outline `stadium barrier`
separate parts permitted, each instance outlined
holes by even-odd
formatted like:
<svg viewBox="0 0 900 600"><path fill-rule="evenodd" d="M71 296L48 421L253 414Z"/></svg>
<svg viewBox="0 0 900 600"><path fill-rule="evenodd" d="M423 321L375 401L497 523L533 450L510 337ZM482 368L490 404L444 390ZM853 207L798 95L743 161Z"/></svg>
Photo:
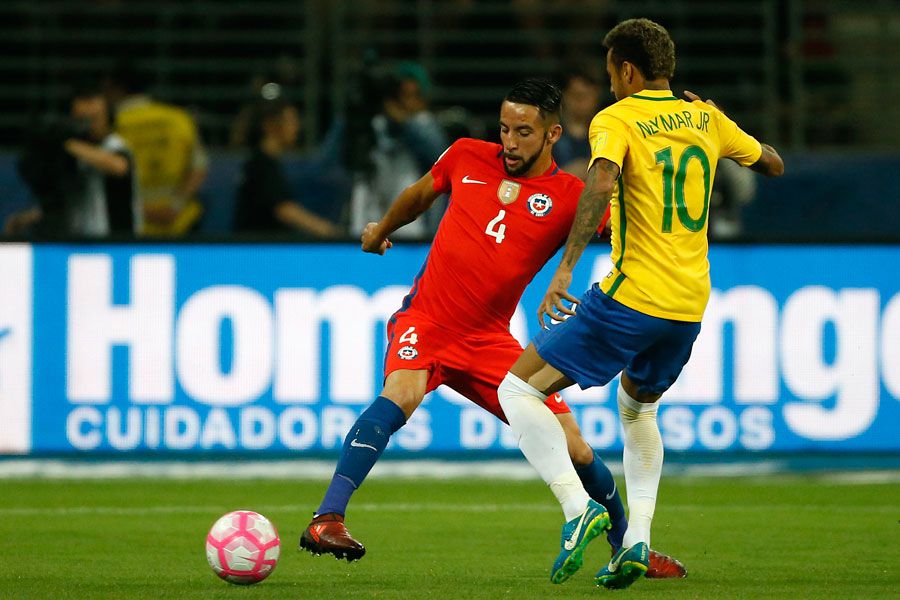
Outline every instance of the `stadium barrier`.
<svg viewBox="0 0 900 600"><path fill-rule="evenodd" d="M336 451L354 419L379 390L384 347L384 322L396 309L428 252L427 246L397 246L384 257L363 254L353 245L197 244L5 244L0 251L0 454L241 453L302 455ZM699 452L899 451L900 447L900 293L893 265L900 264L900 246L769 246L714 246L711 252L713 295L690 363L665 399L658 421L668 449ZM397 450L411 454L505 453L515 447L508 428L449 389L436 390L391 442ZM612 384L603 388L565 392L588 441L602 451L622 448ZM544 269L528 289L510 327L523 342L536 332L535 310L553 269ZM606 246L590 246L576 271L574 290L606 276L609 266Z"/></svg>

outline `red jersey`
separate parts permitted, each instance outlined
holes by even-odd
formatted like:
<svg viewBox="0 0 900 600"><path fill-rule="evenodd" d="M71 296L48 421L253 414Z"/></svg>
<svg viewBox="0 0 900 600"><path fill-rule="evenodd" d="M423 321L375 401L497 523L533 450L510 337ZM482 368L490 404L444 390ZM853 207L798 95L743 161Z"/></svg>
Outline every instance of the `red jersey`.
<svg viewBox="0 0 900 600"><path fill-rule="evenodd" d="M563 171L553 162L548 170L539 176L525 178L509 176L504 169L501 145L472 139L460 139L448 148L431 169L435 191L451 194L449 206L440 224L425 264L403 304L402 312L408 309L421 311L436 323L456 332L508 331L510 320L525 289L535 275L565 242L573 221L583 183L580 179Z"/></svg>

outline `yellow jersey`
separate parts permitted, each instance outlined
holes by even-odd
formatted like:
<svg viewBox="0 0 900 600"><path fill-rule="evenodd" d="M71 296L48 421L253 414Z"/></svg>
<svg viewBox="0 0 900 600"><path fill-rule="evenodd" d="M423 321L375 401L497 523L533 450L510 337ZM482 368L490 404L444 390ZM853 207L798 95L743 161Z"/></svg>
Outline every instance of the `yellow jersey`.
<svg viewBox="0 0 900 600"><path fill-rule="evenodd" d="M624 305L654 317L693 322L701 321L710 293L707 232L710 196L717 163L720 158L730 158L747 167L759 159L762 151L760 143L742 130L719 110L701 101L688 102L675 97L670 90L643 90L612 105L597 114L590 124L591 164L600 157L614 162L620 169L618 185L611 202L612 253L613 269L600 284L602 291Z"/></svg>
<svg viewBox="0 0 900 600"><path fill-rule="evenodd" d="M188 231L202 214L202 207L196 198L178 198L176 192L192 169L205 169L208 162L193 119L186 111L178 107L154 101L145 96L136 96L123 102L117 111L115 125L116 132L129 144L134 157L141 200L146 211L159 207L169 207L177 213L175 220L167 225L144 221L142 233L153 235L181 235Z"/></svg>

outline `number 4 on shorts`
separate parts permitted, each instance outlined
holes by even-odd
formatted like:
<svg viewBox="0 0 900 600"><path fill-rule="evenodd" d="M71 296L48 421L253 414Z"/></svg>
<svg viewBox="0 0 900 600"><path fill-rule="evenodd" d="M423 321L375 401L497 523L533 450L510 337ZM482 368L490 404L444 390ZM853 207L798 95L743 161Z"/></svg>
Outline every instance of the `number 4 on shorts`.
<svg viewBox="0 0 900 600"><path fill-rule="evenodd" d="M399 344L407 343L411 345L415 345L418 340L418 336L415 332L415 326L408 328L404 334L399 338Z"/></svg>

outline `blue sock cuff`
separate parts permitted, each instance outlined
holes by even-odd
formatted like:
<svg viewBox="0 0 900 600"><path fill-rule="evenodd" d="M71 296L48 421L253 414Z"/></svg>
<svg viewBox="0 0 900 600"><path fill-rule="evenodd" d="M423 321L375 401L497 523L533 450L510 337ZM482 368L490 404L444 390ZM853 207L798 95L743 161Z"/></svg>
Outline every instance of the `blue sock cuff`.
<svg viewBox="0 0 900 600"><path fill-rule="evenodd" d="M574 465L578 473L579 471L579 477L584 478L585 475L594 474L594 470L596 465L605 465L604 461L603 461L596 450L593 450L593 458L592 462L584 465Z"/></svg>
<svg viewBox="0 0 900 600"><path fill-rule="evenodd" d="M391 400L382 396L378 396L372 403L360 416L360 420L371 420L385 425L391 435L401 428L406 423L406 417L401 408Z"/></svg>

